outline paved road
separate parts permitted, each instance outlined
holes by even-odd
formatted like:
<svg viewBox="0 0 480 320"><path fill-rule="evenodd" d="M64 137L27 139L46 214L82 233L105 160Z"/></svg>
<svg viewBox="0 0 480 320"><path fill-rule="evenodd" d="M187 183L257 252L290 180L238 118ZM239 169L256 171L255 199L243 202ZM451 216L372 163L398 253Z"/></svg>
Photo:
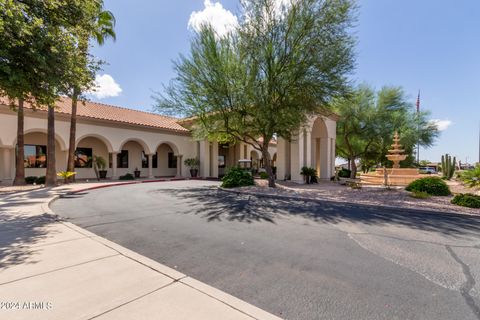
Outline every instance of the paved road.
<svg viewBox="0 0 480 320"><path fill-rule="evenodd" d="M217 190L214 182L183 181L179 182L139 184L96 190L66 197L55 202L51 207L54 211L72 222L100 235L282 317L291 319L480 319L480 219L475 217L436 214L407 210L388 210L356 205L292 201L233 194Z"/></svg>

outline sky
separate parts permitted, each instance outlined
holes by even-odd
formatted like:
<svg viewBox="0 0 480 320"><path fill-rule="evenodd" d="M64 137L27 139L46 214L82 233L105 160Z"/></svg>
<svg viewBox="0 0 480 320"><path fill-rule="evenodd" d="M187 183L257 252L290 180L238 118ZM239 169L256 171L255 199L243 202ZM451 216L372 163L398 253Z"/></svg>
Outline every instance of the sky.
<svg viewBox="0 0 480 320"><path fill-rule="evenodd" d="M401 0L358 0L358 18L354 32L358 42L356 48L356 68L351 78L354 83L367 83L378 89L385 85L402 86L410 101L415 104L420 89L420 108L431 112L430 118L438 123L442 133L432 148L420 150L420 158L432 161L440 161L441 154L450 153L463 162L479 162L480 92L480 18L480 0ZM153 93L159 91L175 76L172 62L181 54L187 54L193 30L204 21L210 21L219 33L225 32L237 23L237 16L240 10L239 0L183 0L179 1L161 0L105 0L105 8L115 13L117 41L110 40L103 46L93 48L93 55L107 62L97 79L99 88L90 99L96 101L141 110L152 111L154 106Z"/></svg>

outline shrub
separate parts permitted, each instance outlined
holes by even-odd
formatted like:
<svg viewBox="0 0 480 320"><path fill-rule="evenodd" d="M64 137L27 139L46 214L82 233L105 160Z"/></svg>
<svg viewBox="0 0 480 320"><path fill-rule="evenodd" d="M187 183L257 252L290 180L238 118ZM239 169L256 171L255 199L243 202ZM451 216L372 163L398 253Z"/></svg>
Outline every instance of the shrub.
<svg viewBox="0 0 480 320"><path fill-rule="evenodd" d="M26 184L34 184L36 182L37 178L36 176L29 176L25 177L25 180Z"/></svg>
<svg viewBox="0 0 480 320"><path fill-rule="evenodd" d="M44 176L40 176L36 178L35 183L38 184L45 184L46 177Z"/></svg>
<svg viewBox="0 0 480 320"><path fill-rule="evenodd" d="M124 175L119 177L119 180L133 180L135 179L133 175L130 173L128 173Z"/></svg>
<svg viewBox="0 0 480 320"><path fill-rule="evenodd" d="M457 194L451 201L452 204L455 204L461 206L472 208L480 208L480 196L468 193L469 194Z"/></svg>
<svg viewBox="0 0 480 320"><path fill-rule="evenodd" d="M351 174L351 170L350 170L343 168L338 172L338 176L342 178L350 178Z"/></svg>
<svg viewBox="0 0 480 320"><path fill-rule="evenodd" d="M414 191L409 195L412 197L418 199L425 199L430 198L430 196L427 192L419 191Z"/></svg>
<svg viewBox="0 0 480 320"><path fill-rule="evenodd" d="M222 179L222 184L221 186L225 188L230 188L246 186L254 185L254 180L252 175L247 171L241 168L237 167L232 167L232 168L228 170L224 177Z"/></svg>
<svg viewBox="0 0 480 320"><path fill-rule="evenodd" d="M260 172L259 175L261 179L268 179L268 174L265 172Z"/></svg>
<svg viewBox="0 0 480 320"><path fill-rule="evenodd" d="M437 177L428 177L424 178L418 179L409 184L406 188L407 191L416 192L424 192L430 195L437 196L446 196L451 195L448 185L441 179Z"/></svg>
<svg viewBox="0 0 480 320"><path fill-rule="evenodd" d="M475 187L480 186L480 164L473 169L465 171L460 174L460 179L466 184L470 187Z"/></svg>

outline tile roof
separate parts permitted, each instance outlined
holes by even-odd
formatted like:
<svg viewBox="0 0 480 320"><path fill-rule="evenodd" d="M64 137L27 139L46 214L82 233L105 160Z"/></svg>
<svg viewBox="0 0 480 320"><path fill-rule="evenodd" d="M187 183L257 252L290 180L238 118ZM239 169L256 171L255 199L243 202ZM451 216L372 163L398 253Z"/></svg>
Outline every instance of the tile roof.
<svg viewBox="0 0 480 320"><path fill-rule="evenodd" d="M163 129L181 132L188 132L188 129L185 128L178 123L180 119L164 116L158 114L115 106L89 101L79 101L77 108L77 116L87 118L104 120L129 124ZM61 114L71 114L71 99L67 97L61 97L57 102L55 112ZM9 101L4 97L0 97L0 104L8 105ZM31 108L30 104L26 103L25 108ZM46 108L40 108L40 110L46 110Z"/></svg>

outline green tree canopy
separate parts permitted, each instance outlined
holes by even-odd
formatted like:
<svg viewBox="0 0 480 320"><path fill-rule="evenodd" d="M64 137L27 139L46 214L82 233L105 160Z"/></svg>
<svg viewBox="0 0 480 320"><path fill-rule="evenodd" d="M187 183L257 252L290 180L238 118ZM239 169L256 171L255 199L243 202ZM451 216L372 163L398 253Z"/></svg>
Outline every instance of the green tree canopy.
<svg viewBox="0 0 480 320"><path fill-rule="evenodd" d="M242 5L243 15L236 31L224 37L219 37L211 27L206 25L193 38L189 56L181 56L175 64L176 77L165 89L165 93L158 96L158 108L161 112L195 118L194 134L198 137L233 143L241 140L262 152L270 186L275 186L268 150L269 143L276 135L287 139L294 137L309 115L328 110L332 97L343 95L347 87L347 76L354 66L353 39L350 32L354 18L355 7L352 0L304 0L292 1L287 5L278 7L275 0L243 0Z"/></svg>
<svg viewBox="0 0 480 320"><path fill-rule="evenodd" d="M336 112L341 116L337 124L337 153L340 157L350 160L353 168L351 177L355 177L356 169L355 160L360 160L365 169L376 165L390 165L390 162L386 159L386 155L392 143L394 131L398 131L401 138L401 143L408 157L402 162L402 166L412 166L414 159L414 148L418 141L422 147L432 146L439 133L436 125L428 120L429 112L424 111L417 113L400 87L384 87L377 92L372 88L363 84L354 90L352 94L347 97L336 99L333 104Z"/></svg>

